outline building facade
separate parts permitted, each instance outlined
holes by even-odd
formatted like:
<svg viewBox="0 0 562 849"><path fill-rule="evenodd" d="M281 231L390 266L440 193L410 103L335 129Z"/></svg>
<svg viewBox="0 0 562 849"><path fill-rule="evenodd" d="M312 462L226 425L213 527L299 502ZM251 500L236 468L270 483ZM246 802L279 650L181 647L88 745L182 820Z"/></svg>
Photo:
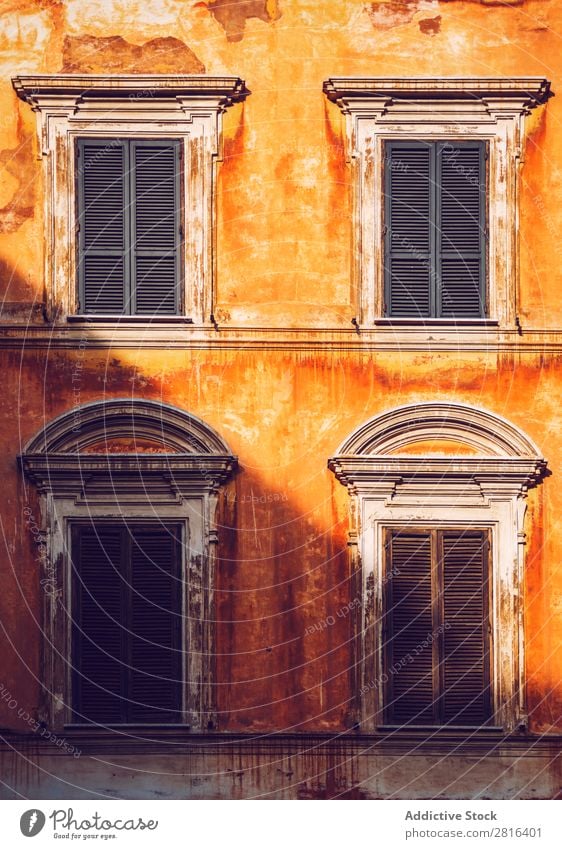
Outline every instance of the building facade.
<svg viewBox="0 0 562 849"><path fill-rule="evenodd" d="M161 0L156 4L36 0L3 4L1 23L0 244L3 447L0 745L3 798L557 798L562 785L562 734L559 417L562 306L558 282L562 152L557 81L562 12L554 0L506 3L427 0L241 2Z"/></svg>

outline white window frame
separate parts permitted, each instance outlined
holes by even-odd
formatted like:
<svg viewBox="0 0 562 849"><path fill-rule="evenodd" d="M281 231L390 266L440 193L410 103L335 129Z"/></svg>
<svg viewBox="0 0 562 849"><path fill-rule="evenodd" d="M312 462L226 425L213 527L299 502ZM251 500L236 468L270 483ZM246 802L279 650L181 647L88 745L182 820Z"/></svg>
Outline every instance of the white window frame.
<svg viewBox="0 0 562 849"><path fill-rule="evenodd" d="M80 319L107 323L108 316L78 315L76 168L75 140L80 137L103 138L179 139L184 146L183 193L183 277L180 300L181 313L176 316L114 316L115 323L185 322L200 326L210 324L213 311L215 267L215 167L221 156L222 114L227 107L244 99L248 92L243 81L236 77L141 75L60 75L15 76L12 83L19 97L30 104L37 115L40 157L44 164L45 203L44 210L46 315L51 320Z"/></svg>
<svg viewBox="0 0 562 849"><path fill-rule="evenodd" d="M367 422L346 439L328 465L348 490L351 501L350 546L353 572L360 577L363 603L359 628L358 667L355 685L358 719L363 731L375 731L384 725L383 682L383 538L386 527L490 529L492 537L491 609L492 633L491 675L493 718L491 725L507 730L528 726L525 693L523 596L525 541L524 524L527 490L541 481L547 466L533 442L509 421L489 412L463 404L438 402L416 404L395 408ZM446 456L410 455L413 445L430 441L455 443L475 453Z"/></svg>
<svg viewBox="0 0 562 849"><path fill-rule="evenodd" d="M524 117L535 107L546 102L550 94L550 81L538 77L494 78L363 78L330 78L323 85L327 97L338 105L346 118L347 156L354 170L353 273L358 326L367 328L376 325L397 328L396 342L407 341L407 325L436 325L444 328L462 326L517 328L519 292L518 230L519 222L518 183L524 148ZM384 143L388 141L423 140L480 140L488 143L488 196L487 200L488 238L486 285L488 315L485 319L388 318L384 315ZM400 327L406 335L402 341Z"/></svg>
<svg viewBox="0 0 562 849"><path fill-rule="evenodd" d="M25 476L38 488L42 535L46 541L40 559L41 571L37 578L44 591L43 616L44 645L42 717L50 728L59 730L72 723L72 651L71 532L74 524L119 521L181 524L183 537L182 575L184 583L182 606L185 615L183 634L185 683L182 701L182 723L195 731L217 727L213 682L214 632L214 579L218 530L216 520L219 490L236 468L237 460L221 437L206 423L174 407L150 401L119 399L80 406L48 423L27 445L20 459ZM144 440L166 449L165 453L91 453L83 450L122 436Z"/></svg>

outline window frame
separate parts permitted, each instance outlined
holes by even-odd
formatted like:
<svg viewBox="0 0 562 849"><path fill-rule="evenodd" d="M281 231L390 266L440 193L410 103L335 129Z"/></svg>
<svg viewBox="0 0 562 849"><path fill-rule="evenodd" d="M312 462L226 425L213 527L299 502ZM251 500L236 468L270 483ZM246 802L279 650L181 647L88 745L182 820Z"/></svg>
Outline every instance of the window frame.
<svg viewBox="0 0 562 849"><path fill-rule="evenodd" d="M127 324L177 323L211 328L215 296L216 260L217 168L222 156L222 115L229 106L243 101L249 93L243 80L234 76L178 75L57 75L19 75L11 80L15 91L37 114L37 125L44 180L44 236L45 318L50 322L109 323L116 329L128 330ZM78 292L75 139L80 137L129 139L182 140L185 150L182 184L184 233L182 247L183 280L180 311L174 316L108 316L79 313Z"/></svg>
<svg viewBox="0 0 562 849"><path fill-rule="evenodd" d="M83 242L85 229L82 225L84 210L84 169L80 167L80 160L85 142L93 142L110 145L118 143L124 147L124 170L126 177L124 195L124 247L123 251L124 265L124 301L123 312L119 314L125 319L142 317L148 321L157 318L172 318L182 315L184 298L185 251L183 247L186 224L184 217L184 140L177 138L146 138L134 136L125 138L78 136L74 139L75 151L75 217L78 236L76 241L77 297L78 312L98 320L108 314L86 311L86 284L83 263L86 252ZM136 196L132 189L135 172L132 164L134 148L139 144L150 147L158 147L163 143L169 144L175 151L175 226L177 235L176 246L174 308L174 315L156 313L152 315L137 312L136 289L133 284L134 268L133 247L135 243L134 225L136 206ZM131 303L133 311L126 312L126 303Z"/></svg>
<svg viewBox="0 0 562 849"><path fill-rule="evenodd" d="M484 231L479 262L480 266L479 279L480 302L483 308L478 316L472 316L467 319L484 320L489 319L489 287L487 278L489 241L488 235L489 207L488 201L489 187L488 174L489 142L481 139L460 139L451 137L436 139L384 139L382 149L383 179L383 202L381 206L382 222L381 229L383 240L383 291L382 318L391 320L422 321L440 320L453 322L467 320L466 317L442 316L441 304L442 281L438 234L440 211L440 194L441 184L438 180L437 164L440 153L447 145L452 145L456 148L475 148L479 150L480 166L483 177L484 191L480 198L479 225ZM429 265L430 293L430 316L411 315L405 318L391 315L392 291L392 277L389 264L391 256L391 224L392 190L390 185L392 170L388 166L390 150L411 149L414 145L422 148L425 144L431 149L430 162L429 181L432 188L430 194L430 209L431 213L430 228Z"/></svg>
<svg viewBox="0 0 562 849"><path fill-rule="evenodd" d="M523 593L526 534L524 528L528 491L540 483L546 473L546 462L535 445L518 427L494 413L455 401L412 404L390 409L362 424L342 443L327 465L348 491L350 502L349 552L356 593L364 601L356 619L356 662L352 670L353 716L363 732L374 732L385 727L381 682L384 671L382 620L384 577L384 529L389 528L462 528L489 530L491 536L492 658L493 717L489 727L508 731L527 727ZM412 454L411 446L429 443L459 443L461 454Z"/></svg>
<svg viewBox="0 0 562 849"><path fill-rule="evenodd" d="M40 579L43 592L44 650L43 697L39 715L51 729L61 731L68 727L83 727L73 722L72 699L72 624L69 612L72 608L72 527L77 523L110 522L175 525L183 526L184 596L185 684L181 726L194 732L217 728L214 657L214 588L218 535L218 506L221 489L238 465L224 440L208 424L176 407L154 401L118 399L85 404L59 416L48 423L26 446L19 460L25 476L38 490L42 534L46 540L41 560ZM145 440L161 448L156 453L100 453L90 448L111 439Z"/></svg>
<svg viewBox="0 0 562 849"><path fill-rule="evenodd" d="M352 258L352 289L355 294L356 325L359 329L388 328L389 337L396 346L407 345L418 328L437 326L445 333L456 333L460 326L485 334L491 328L517 331L519 303L519 174L523 162L525 134L524 118L534 108L545 103L551 95L549 81L539 77L334 77L324 81L324 93L344 114L347 157L352 171L353 217L351 224ZM419 139L467 141L479 140L488 144L488 202L489 260L487 268L488 317L479 319L389 318L384 315L383 188L384 173L383 148L385 140L413 140Z"/></svg>

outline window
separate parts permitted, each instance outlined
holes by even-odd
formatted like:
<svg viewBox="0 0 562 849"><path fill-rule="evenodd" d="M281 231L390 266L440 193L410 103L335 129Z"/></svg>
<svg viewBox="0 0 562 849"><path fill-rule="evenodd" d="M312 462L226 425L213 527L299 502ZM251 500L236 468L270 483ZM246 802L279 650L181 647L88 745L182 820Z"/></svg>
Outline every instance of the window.
<svg viewBox="0 0 562 849"><path fill-rule="evenodd" d="M72 620L73 718L75 722L118 723L179 723L181 719L182 693L182 650L181 639L182 611L181 526L90 523L72 526Z"/></svg>
<svg viewBox="0 0 562 849"><path fill-rule="evenodd" d="M376 327L396 344L407 344L425 324L456 331L460 325L475 331L497 327L516 330L518 319L518 185L524 150L524 117L534 108L546 102L550 96L550 81L539 77L470 78L454 77L352 78L331 78L324 83L324 92L344 113L348 160L353 171L354 215L352 227L353 287L358 328Z"/></svg>
<svg viewBox="0 0 562 849"><path fill-rule="evenodd" d="M384 554L384 605L382 631L384 643L385 721L390 724L426 724L481 725L491 719L489 587L490 556L489 533L485 531L453 528L425 530L407 528L385 529Z"/></svg>
<svg viewBox="0 0 562 849"><path fill-rule="evenodd" d="M361 425L341 445L328 465L349 491L350 505L349 547L353 574L361 581L363 605L356 624L358 661L355 671L357 721L365 732L387 725L486 726L510 730L527 725L525 682L523 595L526 532L524 524L528 491L541 482L547 466L535 444L515 425L490 412L454 402L439 401L408 405L388 410Z"/></svg>
<svg viewBox="0 0 562 849"><path fill-rule="evenodd" d="M176 323L212 326L214 295L214 227L216 203L217 167L222 147L222 113L233 104L243 101L249 93L241 79L232 76L162 75L57 75L17 76L11 81L19 97L30 105L38 115L39 149L42 154L44 173L45 314L48 319L88 323L112 321L111 331L140 323Z"/></svg>
<svg viewBox="0 0 562 849"><path fill-rule="evenodd" d="M214 668L214 576L219 516L219 494L238 463L223 440L210 426L184 411L158 402L128 399L111 399L80 406L51 421L30 441L20 459L25 476L37 487L46 540L38 579L45 590L45 657L43 718L52 730L72 724L181 724L197 731L217 727Z"/></svg>
<svg viewBox="0 0 562 849"><path fill-rule="evenodd" d="M385 315L395 317L478 318L486 315L485 288L486 193L485 168L485 148L483 142L386 142L385 147L385 215L384 238L385 260Z"/></svg>
<svg viewBox="0 0 562 849"><path fill-rule="evenodd" d="M77 139L78 172L79 276L80 295L79 305L85 313L149 315L173 315L178 312L180 291L181 228L180 207L180 161L182 143L175 139L165 143L146 140L95 139Z"/></svg>

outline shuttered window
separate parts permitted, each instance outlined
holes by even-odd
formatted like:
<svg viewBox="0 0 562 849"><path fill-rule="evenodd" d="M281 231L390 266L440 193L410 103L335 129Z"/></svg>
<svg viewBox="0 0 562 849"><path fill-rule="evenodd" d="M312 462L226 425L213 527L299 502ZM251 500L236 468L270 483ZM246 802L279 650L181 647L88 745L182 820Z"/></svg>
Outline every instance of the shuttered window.
<svg viewBox="0 0 562 849"><path fill-rule="evenodd" d="M486 316L485 283L486 207L485 144L481 142L388 142L385 146L385 216L384 239L385 273L385 314L390 317L405 318L477 318Z"/></svg>
<svg viewBox="0 0 562 849"><path fill-rule="evenodd" d="M181 721L182 665L181 638L181 561L180 528L175 526L99 525L75 525L72 534L72 625L73 711L74 721L80 723L172 723Z"/></svg>
<svg viewBox="0 0 562 849"><path fill-rule="evenodd" d="M172 315L179 313L180 247L180 166L181 144L179 140L156 141L152 140L79 139L77 146L78 196L79 290L80 311L90 314L127 315Z"/></svg>
<svg viewBox="0 0 562 849"><path fill-rule="evenodd" d="M393 724L416 724L482 725L491 719L490 668L489 575L490 548L488 532L469 529L425 530L386 530L383 634L385 674L385 722Z"/></svg>

